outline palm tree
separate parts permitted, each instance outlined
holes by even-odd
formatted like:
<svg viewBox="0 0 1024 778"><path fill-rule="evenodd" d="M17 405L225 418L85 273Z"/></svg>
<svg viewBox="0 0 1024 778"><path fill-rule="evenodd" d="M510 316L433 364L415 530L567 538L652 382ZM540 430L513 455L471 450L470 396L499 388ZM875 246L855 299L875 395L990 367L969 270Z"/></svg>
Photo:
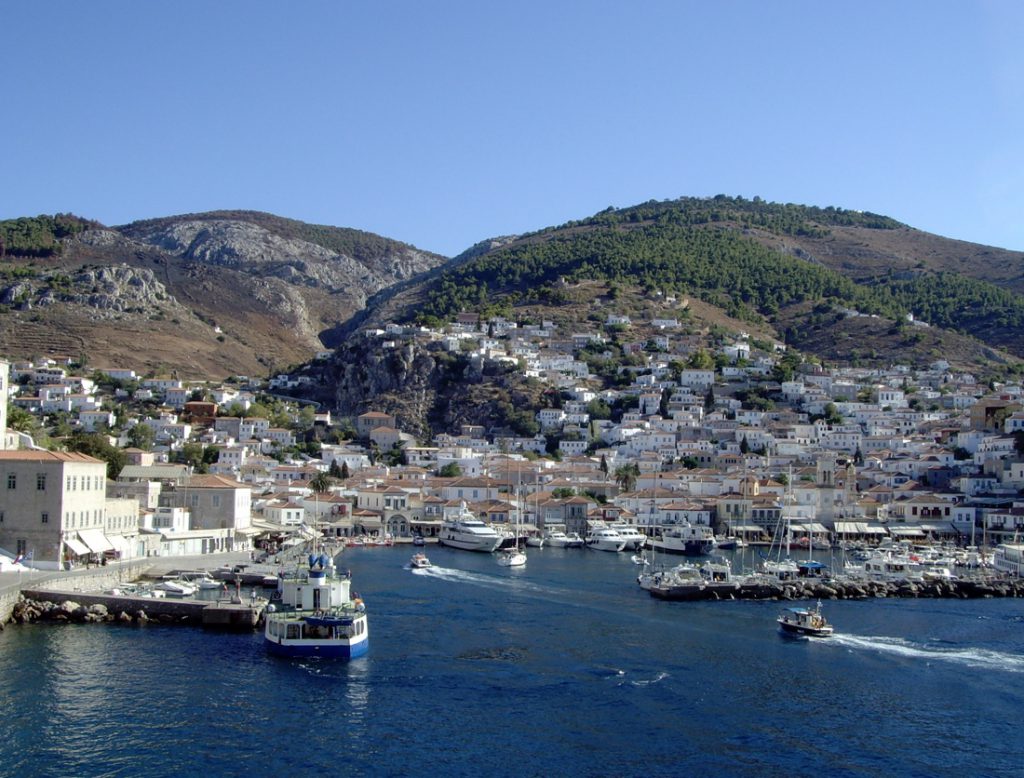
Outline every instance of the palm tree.
<svg viewBox="0 0 1024 778"><path fill-rule="evenodd" d="M316 495L321 495L329 492L334 480L324 471L319 471L309 482L310 487Z"/></svg>
<svg viewBox="0 0 1024 778"><path fill-rule="evenodd" d="M318 506L319 496L328 493L333 483L333 479L324 471L318 471L317 475L310 479L309 486L312 490L314 494L314 529L319 519L319 508Z"/></svg>
<svg viewBox="0 0 1024 778"><path fill-rule="evenodd" d="M630 492L635 488L640 471L636 462L618 467L615 471L615 480L621 492Z"/></svg>

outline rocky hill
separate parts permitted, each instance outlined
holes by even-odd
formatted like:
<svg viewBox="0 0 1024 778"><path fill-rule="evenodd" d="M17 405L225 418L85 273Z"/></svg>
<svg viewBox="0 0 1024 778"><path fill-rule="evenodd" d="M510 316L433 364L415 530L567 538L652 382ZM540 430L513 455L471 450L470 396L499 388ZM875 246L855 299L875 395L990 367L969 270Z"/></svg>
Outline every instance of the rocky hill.
<svg viewBox="0 0 1024 778"><path fill-rule="evenodd" d="M0 268L0 354L15 359L59 352L97 366L129 366L156 373L176 372L183 377L222 377L234 374L263 375L309 359L331 343L329 333L363 307L368 297L390 285L442 264L445 258L370 233L308 224L257 212L223 211L155 219L113 228L83 222L77 231L69 230L44 250L29 247L19 256L8 252ZM35 234L21 223L20 235Z"/></svg>
<svg viewBox="0 0 1024 778"><path fill-rule="evenodd" d="M564 298L563 284L597 279L621 287L681 296L715 307L747 328L763 328L790 345L833 362L927 362L943 355L966 369L983 370L1015 363L1024 353L1024 254L930 235L876 214L722 197L649 202L624 209L609 209L586 219L481 245L423 277L382 290L346 328L398 319L436 324L463 310L512 315L526 304L559 308ZM907 330L908 316L930 326Z"/></svg>

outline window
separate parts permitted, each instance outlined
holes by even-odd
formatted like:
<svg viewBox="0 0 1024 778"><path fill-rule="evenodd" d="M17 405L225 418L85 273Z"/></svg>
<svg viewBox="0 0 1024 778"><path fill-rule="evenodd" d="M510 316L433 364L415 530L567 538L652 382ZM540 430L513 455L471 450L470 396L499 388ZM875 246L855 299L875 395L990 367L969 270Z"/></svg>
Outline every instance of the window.
<svg viewBox="0 0 1024 778"><path fill-rule="evenodd" d="M46 524L48 523L49 519L49 514L46 512L42 512L41 515L41 523Z"/></svg>
<svg viewBox="0 0 1024 778"><path fill-rule="evenodd" d="M37 490L41 491L45 491L46 487L46 473L37 473Z"/></svg>
<svg viewBox="0 0 1024 778"><path fill-rule="evenodd" d="M4 521L4 511L0 511L0 523L1 525Z"/></svg>
<svg viewBox="0 0 1024 778"><path fill-rule="evenodd" d="M7 480L7 489L16 489L16 482L17 478L16 473L8 473Z"/></svg>
<svg viewBox="0 0 1024 778"><path fill-rule="evenodd" d="M212 498L212 507L216 508L220 507L220 495L213 495Z"/></svg>

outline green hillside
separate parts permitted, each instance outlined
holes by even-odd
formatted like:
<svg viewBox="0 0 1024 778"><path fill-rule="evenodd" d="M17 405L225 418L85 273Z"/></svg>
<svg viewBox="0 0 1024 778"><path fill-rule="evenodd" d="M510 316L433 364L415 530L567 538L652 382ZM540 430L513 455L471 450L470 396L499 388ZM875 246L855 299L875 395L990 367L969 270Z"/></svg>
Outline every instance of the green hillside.
<svg viewBox="0 0 1024 778"><path fill-rule="evenodd" d="M1024 298L995 284L947 272L933 272L924 264L914 273L884 274L859 283L836 270L765 245L764 234L822 240L835 227L857 227L867 232L906 229L904 225L881 215L831 208L818 208L719 196L705 199L689 198L603 211L595 216L524 236L508 245L449 268L432 281L415 318L426 323L449 319L460 311L501 312L516 304L543 302L556 305L561 297L559 282L596 279L694 297L717 306L735 318L756 323L771 322L789 306L825 303L900 320L910 313L934 326L983 337L992 345L1024 355L1020 337L1024 319Z"/></svg>
<svg viewBox="0 0 1024 778"><path fill-rule="evenodd" d="M45 258L61 254L63 249L62 239L76 234L85 230L100 227L100 223L69 214L58 213L54 215L41 215L0 221L0 259L8 256Z"/></svg>

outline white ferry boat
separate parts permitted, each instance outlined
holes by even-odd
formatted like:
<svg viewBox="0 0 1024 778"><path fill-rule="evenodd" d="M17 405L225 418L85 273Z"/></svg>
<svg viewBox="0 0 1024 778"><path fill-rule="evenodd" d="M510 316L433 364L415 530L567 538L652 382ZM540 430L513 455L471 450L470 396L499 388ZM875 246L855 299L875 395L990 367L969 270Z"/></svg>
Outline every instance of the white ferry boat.
<svg viewBox="0 0 1024 778"><path fill-rule="evenodd" d="M474 516L463 504L460 514L452 519L445 519L438 537L439 544L458 549L490 553L497 549L502 543L504 539L494 528Z"/></svg>
<svg viewBox="0 0 1024 778"><path fill-rule="evenodd" d="M992 562L993 568L997 571L1019 577L1024 576L1024 544L1010 543L997 545L993 555Z"/></svg>
<svg viewBox="0 0 1024 778"><path fill-rule="evenodd" d="M649 538L648 545L658 551L693 556L707 555L713 552L715 548L715 540L713 530L708 526L686 523L665 529L660 537Z"/></svg>
<svg viewBox="0 0 1024 778"><path fill-rule="evenodd" d="M368 649L368 624L365 609L361 599L351 596L349 575L338 571L328 554L309 554L308 564L279 577L280 603L268 605L265 614L264 642L269 653L289 657L353 658L365 654Z"/></svg>

